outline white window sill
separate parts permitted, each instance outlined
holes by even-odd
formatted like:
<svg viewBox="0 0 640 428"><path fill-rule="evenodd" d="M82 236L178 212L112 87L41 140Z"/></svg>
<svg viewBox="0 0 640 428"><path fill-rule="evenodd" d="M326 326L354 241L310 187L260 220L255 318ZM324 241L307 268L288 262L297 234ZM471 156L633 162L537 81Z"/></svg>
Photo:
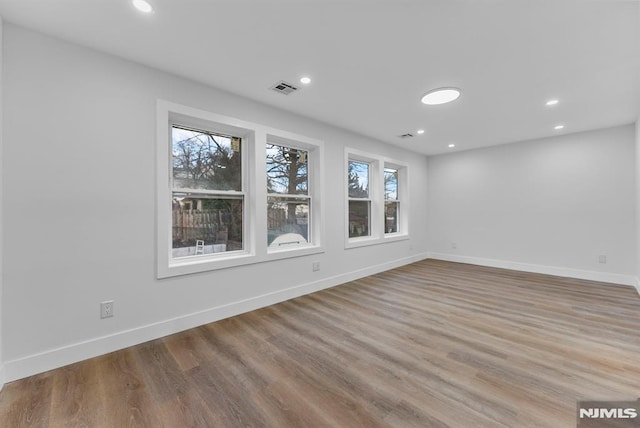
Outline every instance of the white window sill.
<svg viewBox="0 0 640 428"><path fill-rule="evenodd" d="M408 234L400 233L389 233L391 234L386 234L384 237L384 242L392 242L406 240L410 239Z"/></svg>
<svg viewBox="0 0 640 428"><path fill-rule="evenodd" d="M267 258L269 261L274 260L311 255L325 252L324 247L309 245L299 246L294 248L278 249L270 249L268 252Z"/></svg>
<svg viewBox="0 0 640 428"><path fill-rule="evenodd" d="M212 256L207 255L186 257L182 259L175 259L170 262L168 267L159 269L158 278L165 278L203 272L271 261L311 255L315 254L324 253L324 247L318 246L307 245L279 250L273 250L262 256L257 256L254 254L246 252L235 252L232 254L224 254Z"/></svg>
<svg viewBox="0 0 640 428"><path fill-rule="evenodd" d="M405 240L407 240L410 238L408 234L395 233L393 234L388 234L383 237L364 237L352 238L348 239L345 245L346 249L363 247L366 246L376 245Z"/></svg>
<svg viewBox="0 0 640 428"><path fill-rule="evenodd" d="M207 255L186 257L182 259L175 259L170 261L168 267L160 267L158 273L158 278L164 278L214 270L255 263L256 259L255 255L247 252L235 252L231 254L208 256Z"/></svg>

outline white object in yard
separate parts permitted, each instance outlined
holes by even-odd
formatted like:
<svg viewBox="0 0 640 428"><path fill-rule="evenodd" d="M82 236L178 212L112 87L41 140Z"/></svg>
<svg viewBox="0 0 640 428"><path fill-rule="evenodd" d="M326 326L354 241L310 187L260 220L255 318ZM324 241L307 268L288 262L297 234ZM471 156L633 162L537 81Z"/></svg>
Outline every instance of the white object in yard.
<svg viewBox="0 0 640 428"><path fill-rule="evenodd" d="M282 248L291 245L298 245L307 243L306 239L301 235L297 233L286 233L275 238L269 246L272 247L278 247Z"/></svg>

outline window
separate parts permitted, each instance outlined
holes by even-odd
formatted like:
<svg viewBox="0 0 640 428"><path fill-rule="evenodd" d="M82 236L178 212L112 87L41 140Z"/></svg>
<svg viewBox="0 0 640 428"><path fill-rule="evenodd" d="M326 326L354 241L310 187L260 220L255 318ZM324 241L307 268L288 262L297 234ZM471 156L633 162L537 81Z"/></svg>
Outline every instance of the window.
<svg viewBox="0 0 640 428"><path fill-rule="evenodd" d="M399 230L398 226L399 216L399 209L400 203L398 197L398 169L384 167L384 185L385 189L384 194L384 199L385 223L384 221L385 234L397 233Z"/></svg>
<svg viewBox="0 0 640 428"><path fill-rule="evenodd" d="M156 196L157 248L157 277L163 278L323 252L323 215L321 174L323 166L323 142L261 125L161 100L157 101L157 192Z"/></svg>
<svg viewBox="0 0 640 428"><path fill-rule="evenodd" d="M346 166L347 209L345 214L346 222L346 236L345 247L349 248L382 243L403 239L408 239L408 199L406 194L408 169L407 165L403 163L372 154L347 148L345 152Z"/></svg>
<svg viewBox="0 0 640 428"><path fill-rule="evenodd" d="M369 191L370 163L351 160L348 163L348 233L350 238L370 235L370 227L371 201L369 197Z"/></svg>
<svg viewBox="0 0 640 428"><path fill-rule="evenodd" d="M311 240L309 223L311 201L308 174L309 151L292 147L267 143L266 148L267 211L267 244L270 249L277 249L293 247L308 244Z"/></svg>
<svg viewBox="0 0 640 428"><path fill-rule="evenodd" d="M242 154L242 139L236 136L224 135L201 129L196 129L174 124L171 128L172 152L172 257L177 258L233 251L240 251L244 249L243 229L244 207Z"/></svg>

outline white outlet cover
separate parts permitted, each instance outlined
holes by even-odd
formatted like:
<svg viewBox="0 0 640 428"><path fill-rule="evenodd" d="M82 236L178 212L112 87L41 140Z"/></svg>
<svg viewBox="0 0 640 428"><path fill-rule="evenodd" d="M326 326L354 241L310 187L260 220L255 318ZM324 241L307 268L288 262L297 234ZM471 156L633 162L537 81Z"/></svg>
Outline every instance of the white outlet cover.
<svg viewBox="0 0 640 428"><path fill-rule="evenodd" d="M100 314L101 318L106 318L115 316L114 315L114 301L105 301L100 303L100 310L101 308Z"/></svg>

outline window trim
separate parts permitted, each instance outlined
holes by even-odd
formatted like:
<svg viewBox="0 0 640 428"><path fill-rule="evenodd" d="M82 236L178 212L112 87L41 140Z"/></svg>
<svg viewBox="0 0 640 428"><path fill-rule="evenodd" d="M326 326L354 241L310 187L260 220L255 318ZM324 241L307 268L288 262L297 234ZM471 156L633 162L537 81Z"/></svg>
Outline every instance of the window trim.
<svg viewBox="0 0 640 428"><path fill-rule="evenodd" d="M408 179L408 166L405 164L385 159L382 165L383 175L383 181L384 179L384 169L393 169L398 172L397 187L397 197L395 200L386 198L383 194L383 205L387 202L397 202L397 231L389 233L385 231L384 233L385 239L390 240L397 237L401 238L408 234L408 216L409 198L407 197ZM383 207L385 214L386 216L386 207ZM383 192L384 194L384 185L383 183Z"/></svg>
<svg viewBox="0 0 640 428"><path fill-rule="evenodd" d="M251 122L190 107L164 100L158 99L156 106L156 139L157 143L156 158L156 278L165 278L188 274L320 253L324 252L324 217L323 190L320 178L324 170L324 142ZM174 259L172 255L172 243L171 204L173 191L171 181L171 125L177 121L181 125L237 136L243 138L243 174L242 178L244 195L243 210L243 250ZM313 242L309 245L268 252L267 244L266 179L266 141L276 144L283 142L288 145L293 144L305 150L314 151L313 168L309 168L309 188L313 180L314 202L310 208L314 216L310 230Z"/></svg>
<svg viewBox="0 0 640 428"><path fill-rule="evenodd" d="M346 249L379 244L409 239L409 203L408 190L409 179L408 174L409 168L407 163L401 161L351 148L345 147L343 184L345 199L344 223L345 227L344 236ZM370 236L349 238L349 201L354 200L348 196L348 171L349 161L355 161L366 162L370 164L369 198L371 202L370 224ZM385 207L384 170L385 166L398 170L398 202L402 201L402 208L399 205L398 232L390 233L385 233Z"/></svg>
<svg viewBox="0 0 640 428"><path fill-rule="evenodd" d="M164 101L158 99L157 108L157 139L158 143L157 156L157 205L156 210L157 232L157 277L162 278L235 266L252 262L256 255L255 240L250 232L254 227L255 220L248 213L248 205L253 196L250 184L253 180L251 164L255 143L256 130L252 123ZM171 170L172 148L171 129L174 124L242 137L244 146L242 154L243 224L243 250L181 258L172 258L172 243L171 204L173 192ZM193 188L199 193L208 193Z"/></svg>
<svg viewBox="0 0 640 428"><path fill-rule="evenodd" d="M347 232L347 237L351 242L364 241L372 238L375 229L373 226L374 203L372 193L372 185L375 181L373 172L375 171L375 162L374 160L351 156L347 160L347 200L346 204ZM349 216L350 212L350 206L351 202L367 202L368 214L368 235L358 236L353 237L349 236L350 224L350 220ZM366 164L368 176L367 179L367 197L353 197L349 195L349 164L353 162L354 163Z"/></svg>
<svg viewBox="0 0 640 428"><path fill-rule="evenodd" d="M265 202L268 197L304 197L309 204L308 232L311 239L307 243L284 248L275 248L267 246L267 252L271 260L285 257L292 252L322 247L324 226L322 222L324 218L323 212L321 175L323 158L323 143L280 131L267 133L264 148L265 154L263 158L265 166L264 181ZM275 194L266 192L266 144L270 144L298 149L307 152L307 195L300 195Z"/></svg>
<svg viewBox="0 0 640 428"><path fill-rule="evenodd" d="M278 142L274 142L274 137L268 135L265 145L266 152L266 145L276 146L304 151L307 153L307 190L306 194L272 193L266 192L267 202L271 198L286 200L292 200L294 199L305 200L308 206L307 229L308 238L307 242L280 248L272 247L268 244L267 247L267 252L273 254L287 250L313 246L314 236L312 228L313 220L313 204L312 206L313 191L309 176L311 168L313 170L313 161L312 159L315 154L313 150L305 147L301 147L299 143L294 145L277 138ZM267 232L270 230L267 224ZM266 170L265 172L265 181L266 179Z"/></svg>
<svg viewBox="0 0 640 428"><path fill-rule="evenodd" d="M384 182L384 196L383 200L384 206L384 232L385 236L387 236L398 233L401 229L400 215L401 211L401 205L399 197L400 187L398 181L400 177L400 170L395 168L390 167L388 163L385 163L383 166ZM387 232L386 228L387 214L387 203L396 203L396 232ZM396 188L395 190L396 198L394 199L387 198L386 185L386 178L387 170L392 170L397 174L396 181Z"/></svg>

